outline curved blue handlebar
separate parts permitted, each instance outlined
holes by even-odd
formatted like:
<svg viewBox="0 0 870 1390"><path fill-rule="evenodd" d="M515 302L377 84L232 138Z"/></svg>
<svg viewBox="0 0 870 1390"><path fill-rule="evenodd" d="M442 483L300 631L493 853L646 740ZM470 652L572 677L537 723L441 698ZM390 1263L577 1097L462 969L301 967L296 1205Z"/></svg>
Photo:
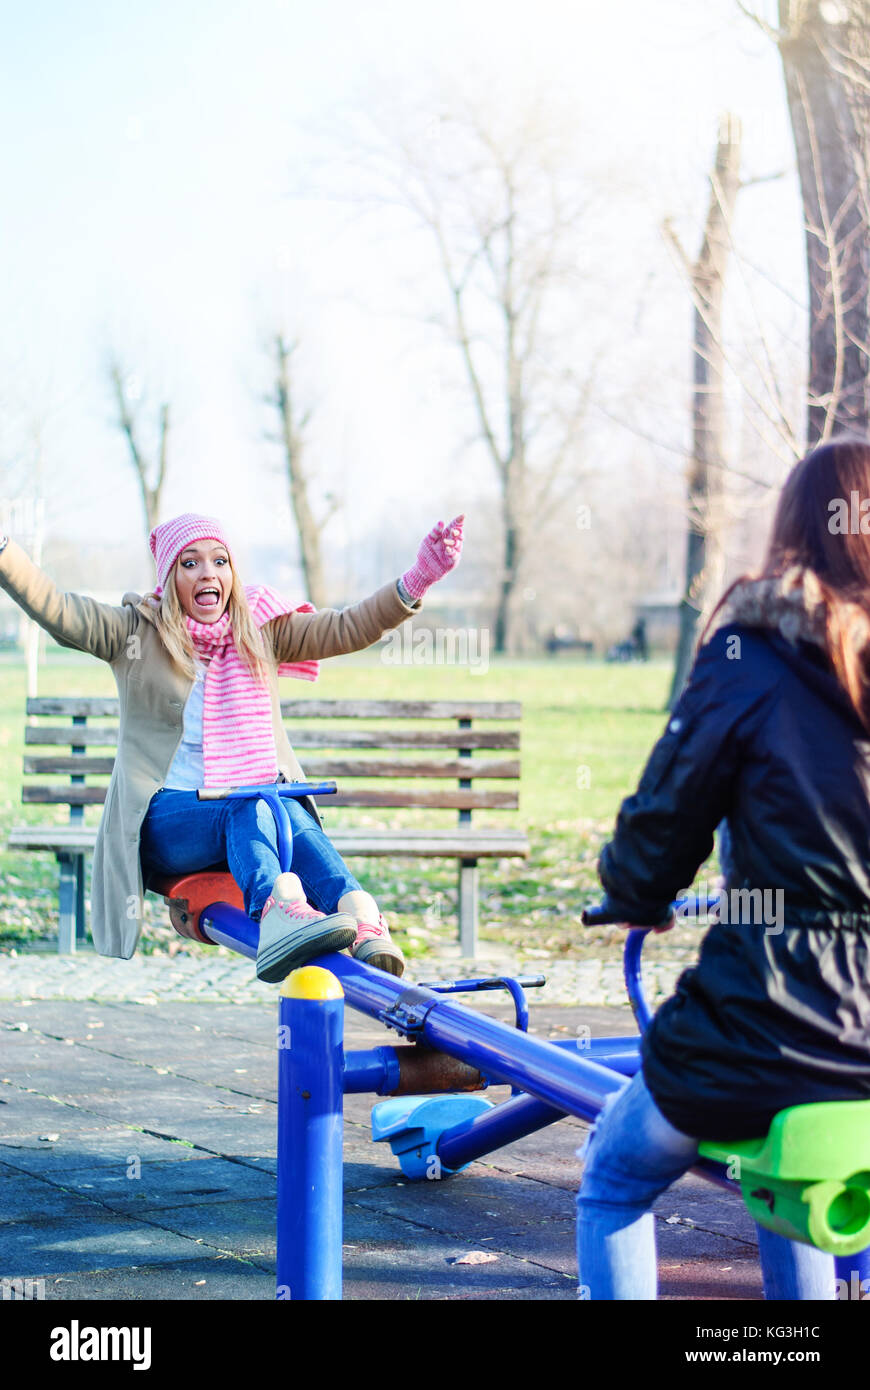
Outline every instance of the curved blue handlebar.
<svg viewBox="0 0 870 1390"><path fill-rule="evenodd" d="M651 928L632 928L628 933L624 949L623 962L624 980L629 999L639 1032L643 1035L651 1020L652 1014L644 994L641 969L641 958L644 940Z"/></svg>
<svg viewBox="0 0 870 1390"><path fill-rule="evenodd" d="M640 1033L645 1032L653 1016L643 990L641 966L641 958L644 941L649 932L656 929L650 926L629 928L623 955L624 981L634 1016ZM705 898L691 896L675 900L671 905L671 911L681 917L696 917L705 915L719 907L720 900L718 896ZM617 911L606 897L603 902L585 909L582 914L583 925L602 925L624 922L624 914Z"/></svg>

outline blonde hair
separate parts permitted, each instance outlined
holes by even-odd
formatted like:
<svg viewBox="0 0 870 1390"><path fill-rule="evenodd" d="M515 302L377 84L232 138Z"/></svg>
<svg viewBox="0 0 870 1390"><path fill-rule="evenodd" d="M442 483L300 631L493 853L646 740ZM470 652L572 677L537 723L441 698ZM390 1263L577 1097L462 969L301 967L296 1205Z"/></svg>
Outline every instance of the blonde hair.
<svg viewBox="0 0 870 1390"><path fill-rule="evenodd" d="M175 565L168 575L160 597L152 592L146 596L152 603L158 632L175 666L192 680L195 676L194 647L186 621L186 615L179 599L175 583ZM258 684L267 684L268 669L262 637L251 612L243 585L234 567L232 585L227 605L233 642L249 673Z"/></svg>

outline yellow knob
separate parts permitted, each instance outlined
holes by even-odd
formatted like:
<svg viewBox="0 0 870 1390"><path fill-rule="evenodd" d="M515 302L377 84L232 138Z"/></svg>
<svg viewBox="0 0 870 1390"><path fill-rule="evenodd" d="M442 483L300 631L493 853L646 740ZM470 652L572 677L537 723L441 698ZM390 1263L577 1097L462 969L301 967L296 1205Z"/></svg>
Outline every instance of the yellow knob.
<svg viewBox="0 0 870 1390"><path fill-rule="evenodd" d="M315 965L301 967L291 972L281 985L280 994L286 997L322 1001L343 998L343 989L339 980L330 971Z"/></svg>

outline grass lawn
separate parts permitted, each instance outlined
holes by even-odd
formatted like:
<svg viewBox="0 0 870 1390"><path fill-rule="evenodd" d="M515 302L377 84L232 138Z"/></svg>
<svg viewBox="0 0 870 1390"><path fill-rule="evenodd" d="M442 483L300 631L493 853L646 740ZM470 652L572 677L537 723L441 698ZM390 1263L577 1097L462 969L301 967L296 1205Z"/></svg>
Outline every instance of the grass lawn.
<svg viewBox="0 0 870 1390"><path fill-rule="evenodd" d="M531 947L577 956L616 954L624 937L616 928L587 930L578 923L581 907L598 895L595 862L623 797L632 790L652 745L664 727L670 666L663 662L611 666L559 657L525 662L493 660L487 671L476 673L456 666L386 666L372 652L325 662L318 683L282 680L282 694L296 698L510 699L523 702L520 812L474 812L475 823L524 826L533 849L528 861L481 861L481 938L523 941ZM4 847L12 824L68 821L67 807L21 806L25 673L21 658L0 653L0 950L51 942L57 930L57 868L54 856L10 852ZM434 932L455 933L456 862L358 859L351 866L364 886L376 895L410 954L424 954L426 939ZM95 659L50 646L40 674L40 695L115 695L112 671ZM454 823L456 813L336 811L323 813L326 824L375 824ZM188 950L169 926L162 900L149 897L141 950ZM100 808L86 808L86 821L98 824ZM683 928L692 937L698 928Z"/></svg>

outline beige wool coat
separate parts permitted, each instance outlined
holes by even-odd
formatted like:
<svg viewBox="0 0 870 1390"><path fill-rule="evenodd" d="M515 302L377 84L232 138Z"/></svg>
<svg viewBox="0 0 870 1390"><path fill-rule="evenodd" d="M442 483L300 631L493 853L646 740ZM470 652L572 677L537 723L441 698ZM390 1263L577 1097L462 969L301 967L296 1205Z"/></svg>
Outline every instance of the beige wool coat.
<svg viewBox="0 0 870 1390"><path fill-rule="evenodd" d="M184 708L194 682L176 670L159 636L152 611L141 595L127 592L117 607L81 595L59 591L50 578L31 561L22 547L11 538L0 554L0 586L62 646L90 653L111 665L119 693L120 713L118 748L95 847L91 891L91 929L97 951L104 955L130 958L135 952L143 918L143 882L139 851L140 829L153 794L161 787L182 739ZM282 615L263 626L278 770L288 782L302 780L304 775L288 740L280 716L277 666L282 663L325 658L365 649L417 611L421 604L405 605L393 581L359 603L344 609Z"/></svg>

